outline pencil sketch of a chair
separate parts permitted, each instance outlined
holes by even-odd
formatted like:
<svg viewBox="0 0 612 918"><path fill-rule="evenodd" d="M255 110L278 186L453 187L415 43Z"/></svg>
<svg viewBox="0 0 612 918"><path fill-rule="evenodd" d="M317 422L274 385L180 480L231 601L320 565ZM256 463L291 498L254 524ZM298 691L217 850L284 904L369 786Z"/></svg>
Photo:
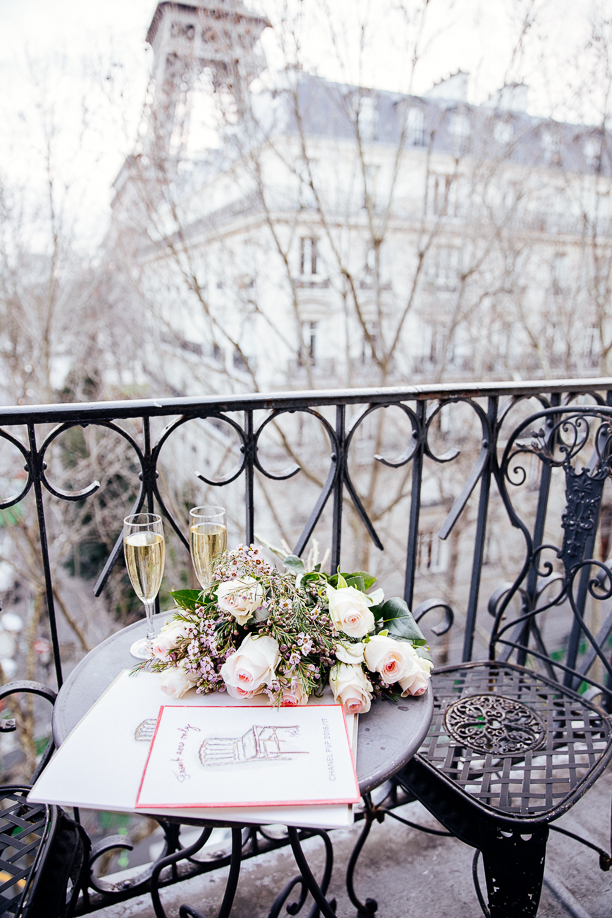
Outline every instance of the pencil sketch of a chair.
<svg viewBox="0 0 612 918"><path fill-rule="evenodd" d="M199 757L203 766L220 766L257 760L277 759L298 754L307 754L306 750L283 749L282 744L287 742L290 738L299 735L299 726L274 727L270 726L254 726L241 737L210 737L204 740L200 747Z"/></svg>
<svg viewBox="0 0 612 918"><path fill-rule="evenodd" d="M135 740L141 742L150 742L153 738L157 722L157 718L149 718L142 721L137 727L134 734Z"/></svg>

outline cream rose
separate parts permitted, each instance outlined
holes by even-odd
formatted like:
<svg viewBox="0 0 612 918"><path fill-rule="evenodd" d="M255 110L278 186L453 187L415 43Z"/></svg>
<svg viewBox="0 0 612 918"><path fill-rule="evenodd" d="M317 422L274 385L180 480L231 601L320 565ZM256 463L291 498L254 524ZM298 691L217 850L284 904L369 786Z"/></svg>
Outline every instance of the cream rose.
<svg viewBox="0 0 612 918"><path fill-rule="evenodd" d="M245 576L238 580L219 582L217 590L217 604L222 610L232 613L239 625L245 625L252 616L255 610L261 603L264 597L264 592L259 582L251 577Z"/></svg>
<svg viewBox="0 0 612 918"><path fill-rule="evenodd" d="M327 585L327 595L329 602L329 612L335 627L340 631L351 637L362 638L374 628L375 622L373 614L370 610L370 606L378 604L385 595L381 589L368 596L353 587L346 587L335 590L332 586Z"/></svg>
<svg viewBox="0 0 612 918"><path fill-rule="evenodd" d="M342 663L338 663L331 669L329 682L333 692L335 701L342 704L346 714L357 714L366 713L370 710L371 702L372 686L360 665L350 665Z"/></svg>
<svg viewBox="0 0 612 918"><path fill-rule="evenodd" d="M186 672L182 663L177 666L168 668L159 674L161 688L164 693L175 699L179 699L196 684L199 675Z"/></svg>
<svg viewBox="0 0 612 918"><path fill-rule="evenodd" d="M388 685L398 681L410 674L413 668L412 657L411 653L413 649L411 644L395 640L387 636L375 635L370 638L365 647L364 657L367 666L370 671L379 673L383 682Z"/></svg>
<svg viewBox="0 0 612 918"><path fill-rule="evenodd" d="M248 634L237 651L230 655L221 668L220 672L229 693L232 697L249 698L260 693L263 689L274 677L279 655L279 646L276 640L268 635L258 636Z"/></svg>
<svg viewBox="0 0 612 918"><path fill-rule="evenodd" d="M355 643L354 644L347 641L340 641L334 644L334 650L336 658L339 662L350 664L358 664L363 662L365 645L363 642Z"/></svg>
<svg viewBox="0 0 612 918"><path fill-rule="evenodd" d="M304 690L302 683L298 681L296 685L292 688L289 686L284 686L282 690L282 706L299 706L307 704L309 696Z"/></svg>
<svg viewBox="0 0 612 918"><path fill-rule="evenodd" d="M433 667L433 663L418 656L415 651L416 662L412 673L404 678L399 680L399 684L402 689L402 697L406 697L409 695L418 696L424 694L427 690L431 670Z"/></svg>
<svg viewBox="0 0 612 918"><path fill-rule="evenodd" d="M184 622L175 622L170 622L163 626L160 633L152 642L152 652L154 656L165 662L169 662L169 654L176 648L179 639L188 636L190 630L188 625Z"/></svg>

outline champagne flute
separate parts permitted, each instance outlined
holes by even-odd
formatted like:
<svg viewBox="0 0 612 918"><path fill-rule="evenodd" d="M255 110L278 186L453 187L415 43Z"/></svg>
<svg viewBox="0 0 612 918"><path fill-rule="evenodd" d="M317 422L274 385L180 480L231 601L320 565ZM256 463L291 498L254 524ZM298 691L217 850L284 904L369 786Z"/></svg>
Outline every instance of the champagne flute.
<svg viewBox="0 0 612 918"><path fill-rule="evenodd" d="M130 648L131 655L138 659L145 660L151 656L151 644L156 635L153 620L154 604L161 585L165 559L165 544L161 516L150 513L138 513L125 518L123 531L125 560L132 587L145 606L147 626L146 638L139 639Z"/></svg>
<svg viewBox="0 0 612 918"><path fill-rule="evenodd" d="M224 508L219 506L207 505L194 508L190 510L190 550L196 576L203 589L209 588L211 582L213 563L227 548L227 531Z"/></svg>

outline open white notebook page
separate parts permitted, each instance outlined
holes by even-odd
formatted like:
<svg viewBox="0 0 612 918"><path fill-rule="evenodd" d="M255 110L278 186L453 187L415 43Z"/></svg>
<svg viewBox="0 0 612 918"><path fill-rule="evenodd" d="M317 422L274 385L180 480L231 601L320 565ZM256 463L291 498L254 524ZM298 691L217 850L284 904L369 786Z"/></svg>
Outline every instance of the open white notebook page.
<svg viewBox="0 0 612 918"><path fill-rule="evenodd" d="M132 677L127 670L122 672L74 729L55 754L29 794L29 801L113 811L134 811L139 786L149 751L152 730L161 706L173 702L161 691L157 674L142 672ZM351 806L330 804L321 806L310 806L202 808L150 808L138 811L195 819L208 819L224 822L294 825L308 827L336 828L353 824L353 815ZM224 693L205 696L190 692L176 702L177 706L236 705L236 701ZM356 756L357 717L347 716L348 735L353 738L353 755ZM258 700L265 707L267 698L249 699L249 705Z"/></svg>

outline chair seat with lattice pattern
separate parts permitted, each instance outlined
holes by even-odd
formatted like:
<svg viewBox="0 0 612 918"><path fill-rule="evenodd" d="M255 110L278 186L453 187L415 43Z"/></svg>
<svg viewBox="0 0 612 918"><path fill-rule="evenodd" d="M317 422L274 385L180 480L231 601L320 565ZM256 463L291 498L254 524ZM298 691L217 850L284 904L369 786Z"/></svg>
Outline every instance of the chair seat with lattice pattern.
<svg viewBox="0 0 612 918"><path fill-rule="evenodd" d="M27 803L26 798L29 788L13 787L0 788L0 916L9 916L18 915L20 907L25 898L40 857L42 843L49 833L51 814L50 807L38 804L32 805Z"/></svg>
<svg viewBox="0 0 612 918"><path fill-rule="evenodd" d="M418 755L419 762L438 773L475 802L499 816L505 814L512 826L560 816L576 801L585 782L591 783L606 767L612 754L612 729L609 719L603 712L568 689L526 669L509 663L484 662L444 668L438 671L433 681L434 715L429 734Z"/></svg>

